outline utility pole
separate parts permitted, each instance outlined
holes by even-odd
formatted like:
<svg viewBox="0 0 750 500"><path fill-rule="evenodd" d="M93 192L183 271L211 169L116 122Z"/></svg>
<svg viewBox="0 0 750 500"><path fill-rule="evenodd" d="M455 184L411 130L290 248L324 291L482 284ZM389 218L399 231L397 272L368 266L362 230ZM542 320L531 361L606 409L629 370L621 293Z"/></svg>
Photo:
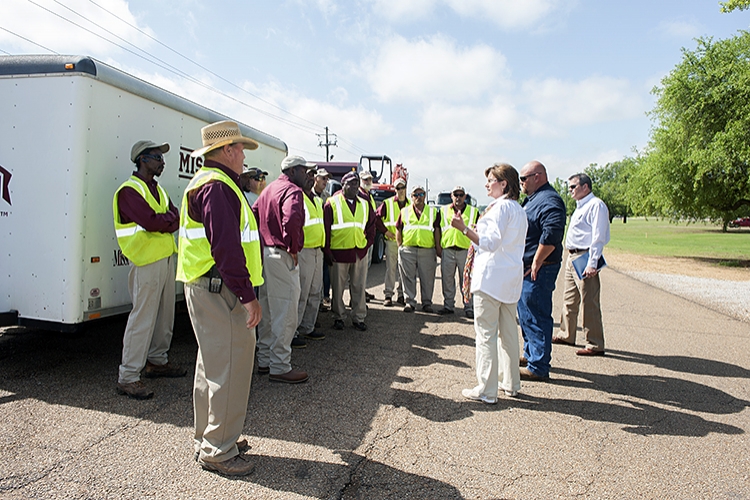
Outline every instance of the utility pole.
<svg viewBox="0 0 750 500"><path fill-rule="evenodd" d="M337 138L336 134L331 133L329 138L329 129L326 125L325 130L325 134L316 134L319 138L319 147L325 147L326 152L325 155L325 161L328 162L331 158L329 155L329 146L337 146ZM323 135L325 138L325 142L323 142Z"/></svg>

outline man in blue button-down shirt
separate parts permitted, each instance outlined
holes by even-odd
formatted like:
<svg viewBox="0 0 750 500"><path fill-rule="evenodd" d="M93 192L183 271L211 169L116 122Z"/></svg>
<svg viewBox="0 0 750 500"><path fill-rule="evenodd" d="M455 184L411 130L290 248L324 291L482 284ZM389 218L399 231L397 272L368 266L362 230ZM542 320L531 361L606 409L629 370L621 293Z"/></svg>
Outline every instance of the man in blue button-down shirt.
<svg viewBox="0 0 750 500"><path fill-rule="evenodd" d="M537 161L528 162L521 170L520 177L522 190L527 196L522 205L527 215L528 225L523 261L524 265L524 278L522 294L517 306L524 344L524 356L520 362L526 362L526 368L521 368L521 378L527 380L547 380L549 376L551 356L553 324L552 311L552 295L561 265L563 249L562 243L566 220L566 210L563 200L549 183L544 165Z"/></svg>

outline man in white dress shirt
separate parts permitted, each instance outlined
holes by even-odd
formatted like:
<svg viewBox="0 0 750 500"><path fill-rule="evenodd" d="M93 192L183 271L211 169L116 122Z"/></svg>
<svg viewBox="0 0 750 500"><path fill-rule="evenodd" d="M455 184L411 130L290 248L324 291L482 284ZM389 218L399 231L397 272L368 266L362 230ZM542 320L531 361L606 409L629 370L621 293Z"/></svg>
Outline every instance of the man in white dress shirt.
<svg viewBox="0 0 750 500"><path fill-rule="evenodd" d="M581 356L603 356L605 352L603 327L600 303L600 283L598 263L604 247L610 240L609 213L606 204L592 193L591 180L588 175L581 173L569 177L569 191L578 204L572 216L565 242L565 246L569 253L565 269L564 302L559 334L553 338L553 343L558 344L575 345L578 314L582 302L582 316L583 330L586 340L586 346L575 353ZM575 271L572 262L588 251L588 261L580 279Z"/></svg>

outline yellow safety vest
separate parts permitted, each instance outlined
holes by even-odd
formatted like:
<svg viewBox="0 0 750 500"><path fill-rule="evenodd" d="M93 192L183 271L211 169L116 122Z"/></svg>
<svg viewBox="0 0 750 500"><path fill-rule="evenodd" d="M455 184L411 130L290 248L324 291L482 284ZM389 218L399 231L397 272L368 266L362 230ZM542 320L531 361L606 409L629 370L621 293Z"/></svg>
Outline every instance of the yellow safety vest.
<svg viewBox="0 0 750 500"><path fill-rule="evenodd" d="M158 203L143 180L133 175L118 188L114 195L113 202L113 208L114 224L117 240L122 252L134 265L143 266L159 261L176 253L177 249L174 237L171 233L155 232L150 232L133 222L122 224L118 206L118 197L121 190L125 187L131 187L142 196L154 212L158 214L165 214L169 209L169 197L167 193L161 186L157 184L160 196Z"/></svg>
<svg viewBox="0 0 750 500"><path fill-rule="evenodd" d="M387 229L394 233L395 236L396 230L396 226L401 209L398 203L397 196L395 196L385 200L384 202L386 205L386 219L382 220ZM405 207L410 205L411 203L407 198ZM394 238L392 241L396 239Z"/></svg>
<svg viewBox="0 0 750 500"><path fill-rule="evenodd" d="M332 208L333 216L331 230L331 236L330 249L335 250L341 250L358 248L361 249L366 248L367 244L365 229L369 213L368 202L357 195L357 204L353 215L346 200L342 193L340 193L329 198L328 202Z"/></svg>
<svg viewBox="0 0 750 500"><path fill-rule="evenodd" d="M304 248L320 248L324 246L325 242L325 233L322 202L320 198L316 197L312 200L304 193L305 220L303 229L304 233Z"/></svg>
<svg viewBox="0 0 750 500"><path fill-rule="evenodd" d="M240 215L239 233L247 270L250 276L250 280L253 286L259 286L263 284L262 269L262 263L260 251L260 238L255 218L246 199L232 179L219 169L203 166L194 176L186 188L183 197L180 214L179 243L177 273L176 280L187 283L195 281L211 269L215 264L211 251L211 247L206 235L204 225L190 218L188 211L188 193L212 181L222 182L229 186L237 196L241 204Z"/></svg>
<svg viewBox="0 0 750 500"><path fill-rule="evenodd" d="M471 240L460 231L452 226L451 222L454 212L452 205L448 205L441 208L441 227L442 231L441 238L441 245L443 248L456 247L464 249L468 249L471 245ZM462 217L466 226L469 227L476 223L479 213L478 209L466 204Z"/></svg>
<svg viewBox="0 0 750 500"><path fill-rule="evenodd" d="M437 209L426 204L419 219L418 220L412 206L404 207L401 211L401 216L403 224L402 237L402 245L406 246L426 248L434 248L435 244L434 237L434 224L437 214Z"/></svg>

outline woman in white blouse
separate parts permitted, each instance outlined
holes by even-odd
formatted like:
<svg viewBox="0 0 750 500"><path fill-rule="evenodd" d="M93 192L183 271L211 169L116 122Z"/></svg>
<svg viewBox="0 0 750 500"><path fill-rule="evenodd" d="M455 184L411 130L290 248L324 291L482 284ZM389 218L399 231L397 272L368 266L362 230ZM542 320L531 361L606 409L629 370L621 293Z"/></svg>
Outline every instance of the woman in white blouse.
<svg viewBox="0 0 750 500"><path fill-rule="evenodd" d="M490 404L497 403L499 377L502 381L501 387L506 395L515 397L520 387L518 331L516 321L516 304L521 295L523 279L523 257L527 227L527 216L518 202L520 191L519 174L510 164L498 163L485 170L487 194L494 199L477 222L475 229L467 228L459 213L450 223L470 238L474 245L474 256L471 285L475 315L474 323L476 336L476 373L478 385L472 389L464 389L462 393L464 397Z"/></svg>

